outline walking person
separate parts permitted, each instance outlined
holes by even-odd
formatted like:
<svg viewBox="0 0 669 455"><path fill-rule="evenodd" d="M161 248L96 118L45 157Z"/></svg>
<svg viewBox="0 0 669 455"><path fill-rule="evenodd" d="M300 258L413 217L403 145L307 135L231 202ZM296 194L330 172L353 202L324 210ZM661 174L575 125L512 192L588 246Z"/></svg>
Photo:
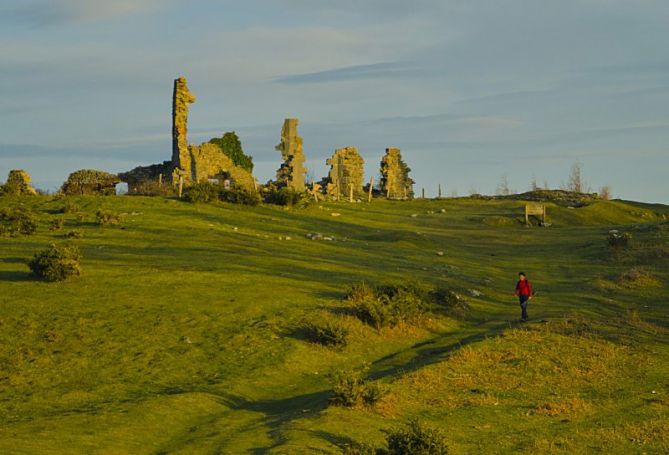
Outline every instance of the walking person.
<svg viewBox="0 0 669 455"><path fill-rule="evenodd" d="M529 300L531 300L533 294L531 285L524 272L519 272L519 280L516 286L515 291L515 295L518 296L521 308L521 321L524 322L528 320L527 308Z"/></svg>

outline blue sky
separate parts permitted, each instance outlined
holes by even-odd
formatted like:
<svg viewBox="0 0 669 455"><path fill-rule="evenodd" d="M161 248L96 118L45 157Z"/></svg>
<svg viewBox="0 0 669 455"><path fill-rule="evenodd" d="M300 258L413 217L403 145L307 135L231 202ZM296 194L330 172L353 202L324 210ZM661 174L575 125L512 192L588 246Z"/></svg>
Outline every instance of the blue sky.
<svg viewBox="0 0 669 455"><path fill-rule="evenodd" d="M375 174L385 147L400 146L419 188L435 195L438 182L446 193L493 192L505 173L515 191L527 190L533 176L555 188L566 181L572 164L579 161L593 190L608 183L617 197L669 204L669 3L665 0L340 0L336 2L313 0L178 1L174 0L2 0L0 10L0 176L13 168L26 168L41 188L54 188L74 169L95 168L116 172L169 159L171 154L170 119L172 80L184 74L197 98L189 119L189 141L196 144L227 131L237 131L256 164L256 174L262 182L272 177L281 160L275 149L284 117L298 117L310 169L317 178L326 174L325 160L336 148L356 145L367 161L367 176Z"/></svg>

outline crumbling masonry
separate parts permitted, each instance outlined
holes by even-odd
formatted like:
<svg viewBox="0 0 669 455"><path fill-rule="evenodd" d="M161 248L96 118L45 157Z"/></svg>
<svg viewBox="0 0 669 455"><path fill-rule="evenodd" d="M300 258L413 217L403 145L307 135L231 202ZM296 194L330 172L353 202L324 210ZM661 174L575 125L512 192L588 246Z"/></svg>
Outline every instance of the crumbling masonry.
<svg viewBox="0 0 669 455"><path fill-rule="evenodd" d="M306 170L304 166L305 158L303 151L303 140L298 134L298 119L285 119L281 134L281 143L276 146L276 150L281 152L284 161L276 174L277 182L280 186L286 186L298 191L305 191L305 178Z"/></svg>
<svg viewBox="0 0 669 455"><path fill-rule="evenodd" d="M168 181L175 185L182 181L186 185L211 179L228 180L234 185L249 190L255 190L255 180L252 173L234 164L231 158L226 155L219 146L209 143L204 143L198 146L188 144L187 131L187 124L189 105L195 102L196 98L188 88L185 77L180 77L174 81L172 120L172 159L159 164L135 168L131 171L119 175L122 181L128 183L130 192L143 183L150 181Z"/></svg>
<svg viewBox="0 0 669 455"><path fill-rule="evenodd" d="M331 158L326 161L330 167L330 171L327 179L326 192L331 198L340 199L347 198L352 194L354 198L363 197L364 165L364 160L355 147L345 147L347 148L337 149Z"/></svg>
<svg viewBox="0 0 669 455"><path fill-rule="evenodd" d="M381 162L381 173L380 190L388 199L412 199L414 194L413 189L414 181L408 176L411 170L402 159L401 152L399 148L387 148L386 153Z"/></svg>

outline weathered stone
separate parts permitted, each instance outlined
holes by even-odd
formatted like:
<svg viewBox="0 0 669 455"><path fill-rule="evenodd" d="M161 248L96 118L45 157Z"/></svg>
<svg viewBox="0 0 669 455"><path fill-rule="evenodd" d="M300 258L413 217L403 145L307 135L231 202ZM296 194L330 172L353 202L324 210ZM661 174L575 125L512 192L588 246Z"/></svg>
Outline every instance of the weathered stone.
<svg viewBox="0 0 669 455"><path fill-rule="evenodd" d="M303 151L303 140L298 134L298 119L285 119L281 134L281 143L276 146L276 150L282 153L283 162L276 175L279 186L287 186L298 191L305 191L305 184L306 168L304 167L305 157Z"/></svg>
<svg viewBox="0 0 669 455"><path fill-rule="evenodd" d="M415 182L409 177L410 169L403 160L399 148L387 148L386 153L381 162L381 177L380 186L381 192L385 194L388 199L412 199L414 194L413 187Z"/></svg>
<svg viewBox="0 0 669 455"><path fill-rule="evenodd" d="M336 199L345 198L349 198L352 192L353 198L364 197L363 187L364 179L364 160L355 147L345 147L347 148L337 149L331 158L326 161L330 167L330 171L327 179L326 192L329 196Z"/></svg>
<svg viewBox="0 0 669 455"><path fill-rule="evenodd" d="M37 193L31 184L31 177L25 170L10 170L5 185L1 188L0 195L1 193L16 195L36 195Z"/></svg>
<svg viewBox="0 0 669 455"><path fill-rule="evenodd" d="M255 180L251 172L252 168L252 161L250 157L244 155L235 133L227 133L223 137L197 146L188 144L187 131L187 122L189 105L195 102L195 97L188 88L185 77L180 77L174 81L172 120L172 160L149 166L138 167L118 176L129 185L130 194L143 183L149 181L170 183L176 187L182 181L185 185L214 179L223 184L240 186L247 190L254 191L256 187ZM224 149L226 142L237 141L235 150L229 152L233 157L227 155ZM246 168L235 164L234 159L243 160L246 164Z"/></svg>
<svg viewBox="0 0 669 455"><path fill-rule="evenodd" d="M187 123L189 105L195 102L197 98L188 90L186 78L182 76L174 81L173 98L172 123L172 137L173 145L172 162L177 168L182 167L182 162L187 158L188 154Z"/></svg>

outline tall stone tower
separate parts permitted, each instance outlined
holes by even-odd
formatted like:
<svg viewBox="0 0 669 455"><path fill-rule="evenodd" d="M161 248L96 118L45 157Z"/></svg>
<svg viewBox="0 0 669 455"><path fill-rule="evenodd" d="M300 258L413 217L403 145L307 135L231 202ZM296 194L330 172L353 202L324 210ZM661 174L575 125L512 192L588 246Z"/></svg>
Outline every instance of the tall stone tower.
<svg viewBox="0 0 669 455"><path fill-rule="evenodd" d="M292 188L297 191L305 191L305 183L306 169L304 165L305 161L305 157L303 151L303 140L298 134L298 119L285 119L281 134L281 143L276 146L276 150L281 152L284 161L277 172L277 182L281 185Z"/></svg>
<svg viewBox="0 0 669 455"><path fill-rule="evenodd" d="M390 199L409 199L413 198L414 194L413 188L414 182L409 175L411 170L402 159L400 148L387 148L386 153L381 162L380 172L381 174L380 189Z"/></svg>
<svg viewBox="0 0 669 455"><path fill-rule="evenodd" d="M330 167L329 174L327 180L326 193L331 197L337 199L349 197L351 194L355 197L359 197L363 195L364 166L364 160L358 151L356 147L346 147L337 150L326 162Z"/></svg>
<svg viewBox="0 0 669 455"><path fill-rule="evenodd" d="M172 164L177 168L182 168L182 164L187 161L188 156L187 122L189 105L195 102L196 98L188 89L186 78L182 76L174 81L172 119L172 137L173 143Z"/></svg>

